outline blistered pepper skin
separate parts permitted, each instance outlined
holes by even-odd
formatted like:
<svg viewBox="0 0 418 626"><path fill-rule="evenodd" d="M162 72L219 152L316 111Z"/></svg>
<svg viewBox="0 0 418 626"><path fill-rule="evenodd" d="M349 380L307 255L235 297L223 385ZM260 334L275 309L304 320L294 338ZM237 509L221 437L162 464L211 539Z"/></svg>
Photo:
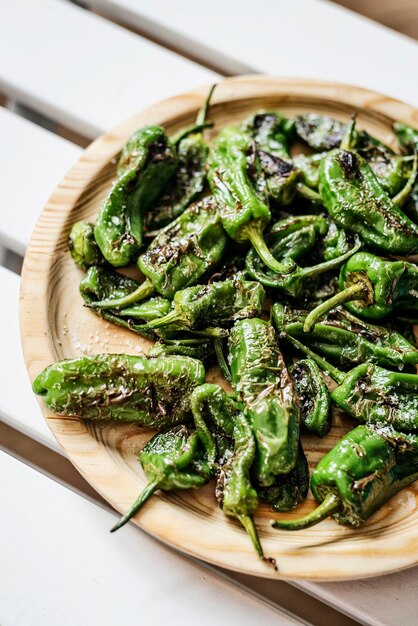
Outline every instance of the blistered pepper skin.
<svg viewBox="0 0 418 626"><path fill-rule="evenodd" d="M194 390L191 399L192 410L196 429L205 448L207 458L212 464L216 480L215 495L224 513L239 520L244 527L251 539L254 547L260 557L264 559L263 552L253 519L253 515L258 505L258 498L257 493L251 483L250 472L255 457L256 449L253 432L240 404L220 387L214 384L206 384L198 387Z"/></svg>
<svg viewBox="0 0 418 626"><path fill-rule="evenodd" d="M33 384L33 391L42 397L47 407L56 414L68 417L74 416L94 420L116 420L134 422L142 426L161 428L172 426L191 419L189 396L193 388L205 381L205 371L201 362L187 357L174 356L162 358L151 358L118 354L102 354L89 357L83 357L61 361L49 366L38 375Z"/></svg>
<svg viewBox="0 0 418 626"><path fill-rule="evenodd" d="M294 364L288 369L293 379L299 397L302 425L309 431L321 437L325 437L331 429L331 410L330 395L319 368L312 359L303 359Z"/></svg>
<svg viewBox="0 0 418 626"><path fill-rule="evenodd" d="M307 315L307 311L290 309L278 302L273 305L272 312L273 322L279 333L283 332L301 341L318 353L335 364L343 368L356 366L367 361L385 367L402 369L406 366L418 366L418 348L397 331L383 326L378 326L364 321L341 308L330 313L318 323L307 334L302 330Z"/></svg>
<svg viewBox="0 0 418 626"><path fill-rule="evenodd" d="M292 380L286 368L277 343L273 327L269 323L257 318L237 322L231 332L229 340L229 362L233 384L240 399L245 404L247 416L252 425L257 444L257 454L254 466L254 473L260 486L270 486L278 474L286 474L292 470L296 462L299 438L300 410L299 404Z"/></svg>
<svg viewBox="0 0 418 626"><path fill-rule="evenodd" d="M341 439L331 451L322 458L313 472L311 480L311 487L313 494L319 505L313 512L298 520L278 520L273 523L273 527L285 530L297 530L309 527L332 515L339 523L353 527L359 527L380 507L403 488L418 478L418 438L414 435L407 435L397 432L390 427L382 428L375 428L368 426L359 426L351 431Z"/></svg>
<svg viewBox="0 0 418 626"><path fill-rule="evenodd" d="M149 247L138 259L138 268L152 284L155 290L163 296L172 300L177 291L196 284L198 280L219 263L227 247L227 238L222 226L215 201L209 197L199 203L192 205L181 215L158 234Z"/></svg>
<svg viewBox="0 0 418 626"><path fill-rule="evenodd" d="M158 126L149 126L141 129L134 134L123 149L118 169L118 177L102 206L94 230L95 238L103 255L109 263L116 267L124 266L137 259L142 243L144 214L158 196L175 171L177 163L177 157L163 128Z"/></svg>
<svg viewBox="0 0 418 626"><path fill-rule="evenodd" d="M148 479L148 483L135 502L110 531L114 532L127 523L143 506L148 499L159 489L166 491L191 489L203 486L211 478L211 471L198 437L197 433L182 424L162 433L158 433L148 441L140 453L138 458Z"/></svg>
<svg viewBox="0 0 418 626"><path fill-rule="evenodd" d="M321 162L319 180L319 190L323 203L329 214L339 226L350 231L358 234L364 242L384 252L400 255L412 255L418 253L418 226L411 221L392 201L382 187L365 159L356 153L343 150L331 150Z"/></svg>

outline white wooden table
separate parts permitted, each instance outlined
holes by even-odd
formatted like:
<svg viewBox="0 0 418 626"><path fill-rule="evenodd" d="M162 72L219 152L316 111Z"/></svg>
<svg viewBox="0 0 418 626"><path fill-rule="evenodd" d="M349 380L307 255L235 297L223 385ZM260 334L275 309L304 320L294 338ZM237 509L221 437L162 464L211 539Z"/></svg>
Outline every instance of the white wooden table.
<svg viewBox="0 0 418 626"><path fill-rule="evenodd" d="M0 622L2 626L75 625L111 625L123 623L176 624L320 624L332 622L342 626L358 622L369 625L416 623L418 569L360 582L319 584L267 581L217 570L174 553L131 525L113 537L107 532L115 515L101 503L80 495L80 482L63 485L57 478L67 461L48 430L30 390L20 346L18 323L19 268L35 221L53 188L80 153L82 145L130 114L158 100L234 73L260 72L280 75L322 78L354 83L403 99L418 107L418 44L323 0L242 0L238 3L216 0L206 3L183 0L87 0L83 9L65 0L14 0L1 6L0 33L0 167L0 292L2 296L0 335L0 446L7 440L7 449L0 453L0 497L3 509L0 524ZM47 477L32 466L34 453L49 449L56 452ZM23 459L12 458L17 449Z"/></svg>

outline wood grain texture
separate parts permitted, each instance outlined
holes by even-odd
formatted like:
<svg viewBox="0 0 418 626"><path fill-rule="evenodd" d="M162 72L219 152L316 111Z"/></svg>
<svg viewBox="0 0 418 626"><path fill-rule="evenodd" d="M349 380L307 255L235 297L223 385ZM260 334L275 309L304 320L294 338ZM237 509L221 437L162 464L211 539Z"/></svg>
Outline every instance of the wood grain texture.
<svg viewBox="0 0 418 626"><path fill-rule="evenodd" d="M150 343L129 332L110 325L82 306L78 290L81 273L73 264L67 248L67 237L72 224L79 219L94 219L115 174L116 160L122 146L133 131L144 124L161 123L171 133L192 121L207 92L206 88L164 101L134 116L97 140L89 147L52 195L37 224L24 262L21 296L21 331L26 362L31 380L47 365L59 359L103 352L125 352L131 354L146 352ZM182 551L217 565L259 576L322 581L361 578L399 570L418 563L418 489L415 484L393 498L360 530L351 530L328 520L310 529L294 533L271 530L269 522L273 515L268 506L259 506L256 520L266 555L277 558L278 572L256 558L249 540L240 526L223 515L214 499L212 484L200 490L156 495L133 520L143 529ZM355 110L358 115L358 126L365 128L386 142L393 143L390 126L395 119L418 126L418 111L405 104L366 90L332 83L252 76L224 80L216 89L210 116L216 123L215 133L225 125L239 120L258 107L277 108L289 115L306 111L325 112L344 120ZM57 418L41 404L47 423L73 463L97 491L120 512L124 512L145 485L145 477L135 457L151 433L132 425L115 424L97 425L74 419ZM330 435L324 440L306 436L303 441L311 467L354 425L351 420L337 415ZM297 517L313 509L314 501L309 498L297 511L281 516ZM219 373L214 369L208 373L208 378L217 380Z"/></svg>

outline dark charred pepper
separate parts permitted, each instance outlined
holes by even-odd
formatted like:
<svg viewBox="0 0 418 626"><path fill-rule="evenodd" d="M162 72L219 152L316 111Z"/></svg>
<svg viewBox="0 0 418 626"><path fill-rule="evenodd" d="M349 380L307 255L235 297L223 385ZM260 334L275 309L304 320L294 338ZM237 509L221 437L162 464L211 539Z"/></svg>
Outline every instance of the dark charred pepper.
<svg viewBox="0 0 418 626"><path fill-rule="evenodd" d="M187 357L175 356L160 358L151 358L118 354L102 354L89 357L83 357L61 361L49 366L38 375L33 384L33 391L42 397L47 407L56 414L70 417L74 416L94 420L116 420L134 422L147 427L165 428L190 420L190 395L194 387L205 382L205 371L201 362Z"/></svg>
<svg viewBox="0 0 418 626"><path fill-rule="evenodd" d="M219 206L219 211L223 225L227 233L231 238L240 243L249 241L269 268L279 273L288 273L295 266L290 260L280 263L273 257L267 247L263 238L263 232L266 226L270 222L271 214L267 204L268 200L265 180L262 173L258 155L250 135L236 127L228 127L219 133L215 140L210 155L208 177L210 186Z"/></svg>
<svg viewBox="0 0 418 626"><path fill-rule="evenodd" d="M292 163L290 149L294 134L294 122L286 118L279 113L272 111L259 111L247 118L242 125L242 129L250 134L256 145L260 166L265 178L269 198L283 206L290 204L295 196L297 184L299 180L299 171Z"/></svg>
<svg viewBox="0 0 418 626"><path fill-rule="evenodd" d="M367 323L341 308L336 309L321 320L307 334L303 329L307 311L292 309L279 303L275 303L272 308L272 320L279 333L283 332L301 341L313 350L341 367L353 367L367 361L385 367L402 369L406 366L418 366L418 348L396 330Z"/></svg>
<svg viewBox="0 0 418 626"><path fill-rule="evenodd" d="M319 505L315 510L299 520L275 520L272 527L285 530L298 530L313 526L331 515L341 524L356 527L361 525L380 507L403 488L418 479L418 438L414 435L408 435L397 432L391 428L373 428L369 426L359 426L347 434L337 444L318 464L312 474L311 488L315 498Z"/></svg>
<svg viewBox="0 0 418 626"><path fill-rule="evenodd" d="M163 128L158 126L148 126L137 131L130 139L122 151L119 176L103 204L94 229L95 238L105 259L115 267L128 265L131 261L135 261L139 253L142 242L144 214L156 199L164 187L175 172L177 164L177 157ZM129 158L124 155L129 153Z"/></svg>
<svg viewBox="0 0 418 626"><path fill-rule="evenodd" d="M331 310L343 304L352 313L366 319L381 319L393 312L401 312L403 316L413 319L418 316L418 269L415 264L405 261L390 261L366 252L358 252L349 259L341 268L339 282L341 291L328 300L320 304L305 318L304 331L309 332L318 321Z"/></svg>
<svg viewBox="0 0 418 626"><path fill-rule="evenodd" d="M147 485L134 503L111 530L112 533L127 523L142 507L149 498L158 490L168 491L198 488L204 485L211 477L211 471L197 433L190 430L182 424L173 428L166 432L157 434L145 445L138 458L149 481Z"/></svg>
<svg viewBox="0 0 418 626"><path fill-rule="evenodd" d="M168 188L164 190L161 197L157 199L156 206L146 213L144 221L144 231L149 234L165 226L179 216L199 195L204 189L206 181L206 168L209 151L209 147L203 136L203 129L212 126L206 119L211 97L216 86L213 84L202 108L198 112L195 125L180 132L178 136L171 138L171 143L176 146L177 162L177 168L173 179L169 181Z"/></svg>
<svg viewBox="0 0 418 626"><path fill-rule="evenodd" d="M246 414L252 426L257 445L257 453L253 469L257 482L262 486L273 485L276 475L289 473L296 464L299 436L300 410L298 398L291 378L288 372L277 344L274 329L269 323L257 318L237 322L230 332L228 361L230 366L232 381L239 399L244 403Z"/></svg>

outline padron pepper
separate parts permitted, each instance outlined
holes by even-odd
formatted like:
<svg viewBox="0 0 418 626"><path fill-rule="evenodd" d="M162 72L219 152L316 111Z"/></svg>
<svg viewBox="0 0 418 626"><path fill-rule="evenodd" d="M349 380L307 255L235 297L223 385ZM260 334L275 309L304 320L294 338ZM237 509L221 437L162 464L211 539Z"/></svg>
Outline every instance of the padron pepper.
<svg viewBox="0 0 418 626"><path fill-rule="evenodd" d="M253 433L240 405L216 384L206 384L196 388L191 397L191 404L196 428L206 448L206 454L210 463L212 459L216 477L215 495L224 513L237 519L244 527L251 539L254 547L260 557L264 559L263 552L253 518L253 514L258 507L258 499L256 490L252 487L250 479L250 470L254 460L256 449ZM213 429L218 432L215 439L212 434ZM221 451L216 442L222 440Z"/></svg>
<svg viewBox="0 0 418 626"><path fill-rule="evenodd" d="M168 491L198 488L204 485L211 477L211 469L205 457L204 450L200 442L198 434L181 424L163 433L158 433L150 439L138 456L139 460L148 479L148 483L135 502L116 524L112 527L111 532L116 531L128 522L142 507L149 498L158 490Z"/></svg>
<svg viewBox="0 0 418 626"><path fill-rule="evenodd" d="M115 299L125 297L140 287L141 283L133 279L123 275L111 269L107 269L100 267L94 266L89 268L86 274L80 282L80 292L86 305L91 307L93 303L111 298ZM160 296L154 296L145 300L117 309L92 309L106 319L115 322L115 318L122 318L121 325L125 326L123 319L147 322L166 315L171 310L171 301Z"/></svg>
<svg viewBox="0 0 418 626"><path fill-rule="evenodd" d="M292 510L298 506L306 499L309 489L309 466L301 444L299 442L299 447L297 459L295 467L287 474L283 475L277 475L273 484L268 487L259 487L257 490L259 497L270 504L275 511L283 512Z"/></svg>
<svg viewBox="0 0 418 626"><path fill-rule="evenodd" d="M91 266L100 265L105 262L104 258L94 237L94 225L88 222L80 221L73 225L68 239L68 243L71 255L74 261L79 268L85 270Z"/></svg>
<svg viewBox="0 0 418 626"><path fill-rule="evenodd" d="M304 331L309 332L320 319L330 311L342 304L352 313L366 319L381 319L396 311L407 317L414 319L418 314L418 269L415 264L405 261L392 261L380 258L368 252L357 252L341 267L339 280L340 290L336 295L320 304L307 315L304 324Z"/></svg>
<svg viewBox="0 0 418 626"><path fill-rule="evenodd" d="M228 127L219 133L214 142L210 155L209 162L208 181L219 206L219 213L224 227L227 233L231 238L240 243L249 241L267 266L278 273L288 273L295 266L290 259L280 263L272 256L263 238L263 232L266 226L270 222L271 214L267 204L268 200L266 186L256 149L249 134L236 127Z"/></svg>
<svg viewBox="0 0 418 626"><path fill-rule="evenodd" d="M390 425L402 432L409 432L418 430L418 374L394 372L368 362L359 365L347 373L340 370L297 340L286 334L287 341L314 360L320 368L327 372L338 384L331 394L331 398L334 403L353 417L363 422L380 426L386 426Z"/></svg>
<svg viewBox="0 0 418 626"><path fill-rule="evenodd" d="M46 406L56 414L69 417L74 416L92 420L115 420L133 422L146 427L166 428L190 420L190 395L194 387L205 382L205 371L201 362L187 357L175 356L156 358L118 354L100 354L94 356L82 357L61 361L49 366L42 371L33 382L33 391L38 395L42 396Z"/></svg>
<svg viewBox="0 0 418 626"><path fill-rule="evenodd" d="M245 120L241 127L245 131L249 133L255 142L260 166L265 178L269 198L283 206L290 204L294 199L296 191L296 186L299 180L299 171L292 163L290 152L291 143L294 135L294 122L286 118L279 113L272 111L258 111Z"/></svg>
<svg viewBox="0 0 418 626"><path fill-rule="evenodd" d="M94 231L95 238L105 259L115 267L127 265L138 256L142 242L144 214L150 207L175 172L177 164L177 156L163 128L159 126L147 126L137 131L130 139L122 152L121 159L124 163L125 151L129 154L129 163L119 168L120 174L104 202L98 216Z"/></svg>
<svg viewBox="0 0 418 626"><path fill-rule="evenodd" d="M293 380L299 399L300 405L301 423L307 430L321 437L325 437L331 429L331 408L330 395L318 365L311 358L298 361L289 368L289 372Z"/></svg>
<svg viewBox="0 0 418 626"><path fill-rule="evenodd" d="M397 202L402 203L411 190L416 176L416 161L409 181L394 199L390 198L377 179L366 160L357 153L341 148L329 151L321 161L319 179L319 190L323 203L329 214L339 226L359 235L365 243L388 253L402 255L410 255L418 253L418 227L397 207ZM345 143L350 144L349 134Z"/></svg>
<svg viewBox="0 0 418 626"><path fill-rule="evenodd" d="M239 273L233 278L205 285L198 285L176 292L173 301L172 310L165 316L150 322L146 325L146 329L155 330L162 328L168 330L196 330L214 326L223 326L227 324L233 324L236 320L253 317L260 315L265 297L264 288L257 282L245 280L243 274Z"/></svg>
<svg viewBox="0 0 418 626"><path fill-rule="evenodd" d="M254 254L253 249L249 251L246 258L246 266L248 274L266 287L279 289L292 297L300 297L304 291L311 288L310 280L315 277L337 268L361 247L361 241L357 238L351 247L339 256L312 266L304 267L296 265L292 271L285 275L279 275L266 268L261 260ZM301 216L299 223L302 228L296 237L296 231L284 239L283 232L279 227L280 221L272 230L266 241L272 244L271 253L276 258L282 258L289 248L289 256L298 253L302 243L302 232L307 236L316 237L317 233L324 234L322 223L327 230L326 220L318 216ZM290 246L293 240L297 244L293 250ZM305 251L309 247L306 239L304 243ZM296 219L285 221L295 223ZM304 220L306 224L302 227Z"/></svg>
<svg viewBox="0 0 418 626"><path fill-rule="evenodd" d="M362 425L351 431L342 438L330 452L324 456L313 471L311 479L311 489L319 506L303 518L292 520L276 520L271 524L276 528L286 530L300 530L314 525L331 515L341 524L356 527L362 525L373 513L398 492L418 478L418 439L416 435L408 435L397 432L390 427L378 428Z"/></svg>
<svg viewBox="0 0 418 626"><path fill-rule="evenodd" d="M230 334L228 359L233 385L240 400L244 403L246 414L252 426L257 445L257 453L253 469L257 482L262 486L273 485L276 475L289 473L296 464L299 436L300 410L298 398L278 346L274 330L271 324L260 319L239 320L233 327Z"/></svg>
<svg viewBox="0 0 418 626"><path fill-rule="evenodd" d="M146 213L144 220L144 232L149 235L165 226L180 215L199 195L204 190L207 172L206 168L209 151L209 147L203 135L203 130L213 125L206 120L211 97L216 86L213 84L202 107L199 111L194 125L179 132L176 136L171 138L171 143L176 147L177 161L177 168L174 176L157 200L154 207Z"/></svg>
<svg viewBox="0 0 418 626"><path fill-rule="evenodd" d="M272 320L279 333L283 332L302 342L312 349L332 362L343 367L353 367L367 361L385 367L402 369L406 366L418 366L418 348L396 330L382 326L373 325L358 318L341 308L336 309L323 318L308 332L304 332L304 323L308 313L302 310L296 310L277 302L272 306Z"/></svg>
<svg viewBox="0 0 418 626"><path fill-rule="evenodd" d="M163 296L172 300L176 292L190 286L194 285L206 274L219 263L227 246L227 237L223 229L213 197L208 197L203 200L190 206L175 220L159 232L146 251L138 258L138 267L147 279L135 290L123 297L105 299L91 305L97 308L114 308L125 307L141 300L156 292Z"/></svg>

